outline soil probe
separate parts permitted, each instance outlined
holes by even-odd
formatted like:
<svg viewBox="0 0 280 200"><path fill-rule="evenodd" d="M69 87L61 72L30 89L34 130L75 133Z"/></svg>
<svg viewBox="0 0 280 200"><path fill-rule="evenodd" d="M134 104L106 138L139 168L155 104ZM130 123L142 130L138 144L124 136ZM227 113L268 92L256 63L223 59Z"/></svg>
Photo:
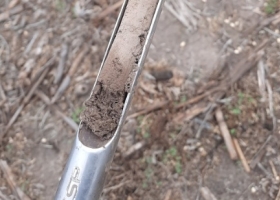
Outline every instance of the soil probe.
<svg viewBox="0 0 280 200"><path fill-rule="evenodd" d="M55 200L98 200L102 193L105 177L108 171L115 152L123 124L125 120L132 98L137 81L146 58L151 41L160 15L164 0L125 0L122 7L106 51L95 83L89 99L85 102L86 108L81 117L81 121L76 138L57 191Z"/></svg>

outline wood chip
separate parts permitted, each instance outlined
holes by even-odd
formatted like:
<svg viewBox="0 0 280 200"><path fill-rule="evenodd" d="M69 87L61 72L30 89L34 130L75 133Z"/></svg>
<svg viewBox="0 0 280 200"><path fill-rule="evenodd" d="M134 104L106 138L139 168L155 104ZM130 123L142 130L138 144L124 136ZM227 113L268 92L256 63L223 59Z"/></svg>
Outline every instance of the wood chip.
<svg viewBox="0 0 280 200"><path fill-rule="evenodd" d="M224 140L228 151L231 159L233 160L237 160L238 157L229 131L226 122L224 120L223 114L220 108L217 108L216 112L215 113L216 119L219 125L220 130L222 134Z"/></svg>

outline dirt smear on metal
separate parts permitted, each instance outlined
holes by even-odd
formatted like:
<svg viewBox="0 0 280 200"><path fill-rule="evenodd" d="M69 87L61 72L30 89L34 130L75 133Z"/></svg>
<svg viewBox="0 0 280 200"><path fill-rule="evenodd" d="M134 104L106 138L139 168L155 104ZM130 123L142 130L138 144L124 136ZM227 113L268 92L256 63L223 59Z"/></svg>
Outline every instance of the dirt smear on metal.
<svg viewBox="0 0 280 200"><path fill-rule="evenodd" d="M96 135L103 140L110 139L113 135L118 125L119 120L121 116L123 106L125 101L126 95L130 90L131 83L135 76L135 71L137 71L137 66L142 53L146 38L158 1L159 0L144 0L140 1L136 0L129 0L120 27L104 65L95 88L92 95L85 103L86 109L81 115L82 122Z"/></svg>

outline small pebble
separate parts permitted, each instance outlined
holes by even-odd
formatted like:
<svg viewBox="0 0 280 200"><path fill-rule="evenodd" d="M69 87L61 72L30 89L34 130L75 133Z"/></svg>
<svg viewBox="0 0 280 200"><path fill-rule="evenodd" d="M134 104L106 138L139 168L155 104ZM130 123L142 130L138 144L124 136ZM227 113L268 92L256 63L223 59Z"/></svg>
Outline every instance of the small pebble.
<svg viewBox="0 0 280 200"><path fill-rule="evenodd" d="M41 143L45 144L47 141L47 139L46 138L42 138L41 141Z"/></svg>
<svg viewBox="0 0 280 200"><path fill-rule="evenodd" d="M75 87L75 91L73 92L77 95L75 96L83 96L89 93L90 88L87 84L83 84L81 83L79 84Z"/></svg>
<svg viewBox="0 0 280 200"><path fill-rule="evenodd" d="M185 47L186 43L187 42L183 41L180 43L180 47Z"/></svg>
<svg viewBox="0 0 280 200"><path fill-rule="evenodd" d="M253 194L257 192L257 188L253 186L252 188L251 186L251 193L253 193Z"/></svg>
<svg viewBox="0 0 280 200"><path fill-rule="evenodd" d="M13 138L11 137L9 137L9 142L10 144L14 142Z"/></svg>
<svg viewBox="0 0 280 200"><path fill-rule="evenodd" d="M236 54L238 54L242 51L242 47L240 46L238 47L234 50L235 55Z"/></svg>
<svg viewBox="0 0 280 200"><path fill-rule="evenodd" d="M228 19L230 18L226 19L225 18L224 23L229 24L230 23L230 19Z"/></svg>
<svg viewBox="0 0 280 200"><path fill-rule="evenodd" d="M277 38L277 43L280 43L280 38Z"/></svg>
<svg viewBox="0 0 280 200"><path fill-rule="evenodd" d="M202 147L198 147L200 148L198 149L202 156L206 156L207 154L206 150Z"/></svg>

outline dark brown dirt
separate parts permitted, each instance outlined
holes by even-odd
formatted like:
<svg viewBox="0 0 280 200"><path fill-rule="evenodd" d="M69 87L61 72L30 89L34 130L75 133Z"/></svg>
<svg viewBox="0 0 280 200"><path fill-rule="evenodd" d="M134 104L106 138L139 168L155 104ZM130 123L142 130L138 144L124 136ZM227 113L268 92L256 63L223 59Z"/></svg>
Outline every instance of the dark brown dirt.
<svg viewBox="0 0 280 200"><path fill-rule="evenodd" d="M133 74L142 53L146 38L147 30L148 32L158 0L151 1L149 0L140 1L132 0L129 1L121 24L108 56L106 60L97 83L97 88L94 88L94 93L85 103L86 108L81 116L81 120L98 136L103 139L110 139L113 135L117 127L122 110L126 95L126 90L130 89L131 82L134 78Z"/></svg>
<svg viewBox="0 0 280 200"><path fill-rule="evenodd" d="M121 115L124 100L125 100L125 91L114 91L110 89L105 89L103 84L100 82L98 82L90 99L85 102L86 110L81 114L81 119L94 133L96 135L103 139L108 139L112 137L117 127L118 122Z"/></svg>

